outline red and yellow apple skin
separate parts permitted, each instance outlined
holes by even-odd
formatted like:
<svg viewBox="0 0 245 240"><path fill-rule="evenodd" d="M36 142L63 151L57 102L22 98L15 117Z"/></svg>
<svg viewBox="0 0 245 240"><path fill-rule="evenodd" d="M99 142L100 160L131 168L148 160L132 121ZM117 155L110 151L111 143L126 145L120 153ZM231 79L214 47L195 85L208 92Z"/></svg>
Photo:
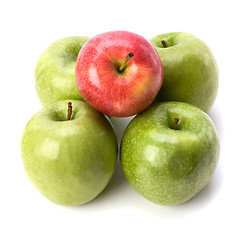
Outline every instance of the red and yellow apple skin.
<svg viewBox="0 0 245 240"><path fill-rule="evenodd" d="M134 33L123 31L112 31L97 35L86 42L79 53L76 64L76 80L79 91L82 96L92 107L101 112L110 116L121 117L126 117L134 115L146 109L152 103L160 89L163 81L163 67L160 58L152 44L144 38ZM119 69L125 62L126 57L131 53L134 54L125 65L125 67L121 72Z"/></svg>

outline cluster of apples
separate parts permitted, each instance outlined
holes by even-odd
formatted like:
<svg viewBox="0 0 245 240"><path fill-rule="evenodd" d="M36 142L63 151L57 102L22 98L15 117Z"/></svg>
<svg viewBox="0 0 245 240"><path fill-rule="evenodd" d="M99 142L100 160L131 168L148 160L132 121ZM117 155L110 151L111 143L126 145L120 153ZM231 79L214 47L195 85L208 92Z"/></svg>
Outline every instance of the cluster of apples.
<svg viewBox="0 0 245 240"><path fill-rule="evenodd" d="M30 119L22 134L21 149L23 164L30 181L43 195L56 204L74 206L89 202L101 193L110 181L114 171L118 153L117 139L108 116L125 117L136 115L126 128L121 142L120 153L120 162L126 178L136 191L150 201L163 205L171 205L183 203L195 196L210 180L214 173L219 157L219 140L213 123L207 113L215 101L218 87L218 70L216 62L208 46L202 41L191 34L178 32L159 35L149 41L137 34L125 31L112 31L97 35L90 39L86 37L68 37L58 40L48 47L38 60L35 75L36 90L43 108Z"/></svg>

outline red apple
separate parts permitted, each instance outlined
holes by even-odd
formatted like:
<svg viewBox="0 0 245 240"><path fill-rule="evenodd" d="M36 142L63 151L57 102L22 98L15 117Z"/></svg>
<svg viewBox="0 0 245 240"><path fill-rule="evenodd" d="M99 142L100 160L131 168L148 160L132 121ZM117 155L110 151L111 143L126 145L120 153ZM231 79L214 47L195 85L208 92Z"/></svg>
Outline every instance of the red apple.
<svg viewBox="0 0 245 240"><path fill-rule="evenodd" d="M125 117L134 115L144 110L152 103L161 87L163 79L163 67L160 59L153 45L147 40L141 36L127 31L110 31L96 36L87 41L81 49L78 56L76 64L76 80L79 91L82 96L92 107L101 112L108 115L118 117Z"/></svg>

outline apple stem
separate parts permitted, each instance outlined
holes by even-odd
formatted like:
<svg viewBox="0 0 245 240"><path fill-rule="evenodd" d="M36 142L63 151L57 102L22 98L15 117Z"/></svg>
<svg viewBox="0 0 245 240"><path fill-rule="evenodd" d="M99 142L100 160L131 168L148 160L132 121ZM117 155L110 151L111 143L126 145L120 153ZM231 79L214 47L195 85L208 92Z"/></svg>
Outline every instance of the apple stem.
<svg viewBox="0 0 245 240"><path fill-rule="evenodd" d="M167 45L165 41L166 40L162 40L161 42L164 48L167 48Z"/></svg>
<svg viewBox="0 0 245 240"><path fill-rule="evenodd" d="M128 62L134 55L131 51L127 56L125 60L121 66L120 65L119 72L122 72L125 68Z"/></svg>
<svg viewBox="0 0 245 240"><path fill-rule="evenodd" d="M70 120L71 119L72 111L72 103L70 102L68 102L68 111L67 120Z"/></svg>
<svg viewBox="0 0 245 240"><path fill-rule="evenodd" d="M174 118L174 122L172 126L172 129L177 130L178 130L178 127L177 126L180 119L179 117L175 116Z"/></svg>

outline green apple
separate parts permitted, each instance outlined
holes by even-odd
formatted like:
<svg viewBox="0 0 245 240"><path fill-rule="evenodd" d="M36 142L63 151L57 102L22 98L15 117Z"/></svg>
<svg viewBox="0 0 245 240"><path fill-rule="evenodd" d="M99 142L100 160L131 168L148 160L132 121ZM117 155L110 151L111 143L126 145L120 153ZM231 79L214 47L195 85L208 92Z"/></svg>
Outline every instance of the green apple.
<svg viewBox="0 0 245 240"><path fill-rule="evenodd" d="M80 50L84 44L89 38L87 37L74 36L70 37L66 37L58 40L49 46L43 53L38 60L35 72L35 83L36 91L40 101L43 106L48 106L52 103L61 100L70 99L83 100L79 92L76 84L75 75L75 69L76 61L78 54Z"/></svg>
<svg viewBox="0 0 245 240"><path fill-rule="evenodd" d="M215 128L211 120L207 114L198 108L190 104L181 102L167 102L155 104L144 112L136 116L128 125L123 136L121 144L121 165L126 178L136 191L148 200L161 205L173 205L185 202L197 194L210 180L215 171L219 155L219 142Z"/></svg>
<svg viewBox="0 0 245 240"><path fill-rule="evenodd" d="M162 87L157 96L156 100L161 102L168 101L175 101L186 102L197 106L207 113L214 103L217 94L218 86L218 69L216 61L209 47L201 40L192 34L180 32L174 32L158 35L150 40L155 47L162 61L164 69L164 81Z"/></svg>
<svg viewBox="0 0 245 240"><path fill-rule="evenodd" d="M41 193L51 201L57 204L71 206L81 205L95 198L107 185L114 171L115 165L117 158L117 142L115 134L111 125L103 115L95 110L86 103L78 100L69 100L73 104L67 109L68 100L63 100L55 103L48 107L41 110L32 117L23 131L21 143L21 149L23 164L27 175L32 183L37 189Z"/></svg>

